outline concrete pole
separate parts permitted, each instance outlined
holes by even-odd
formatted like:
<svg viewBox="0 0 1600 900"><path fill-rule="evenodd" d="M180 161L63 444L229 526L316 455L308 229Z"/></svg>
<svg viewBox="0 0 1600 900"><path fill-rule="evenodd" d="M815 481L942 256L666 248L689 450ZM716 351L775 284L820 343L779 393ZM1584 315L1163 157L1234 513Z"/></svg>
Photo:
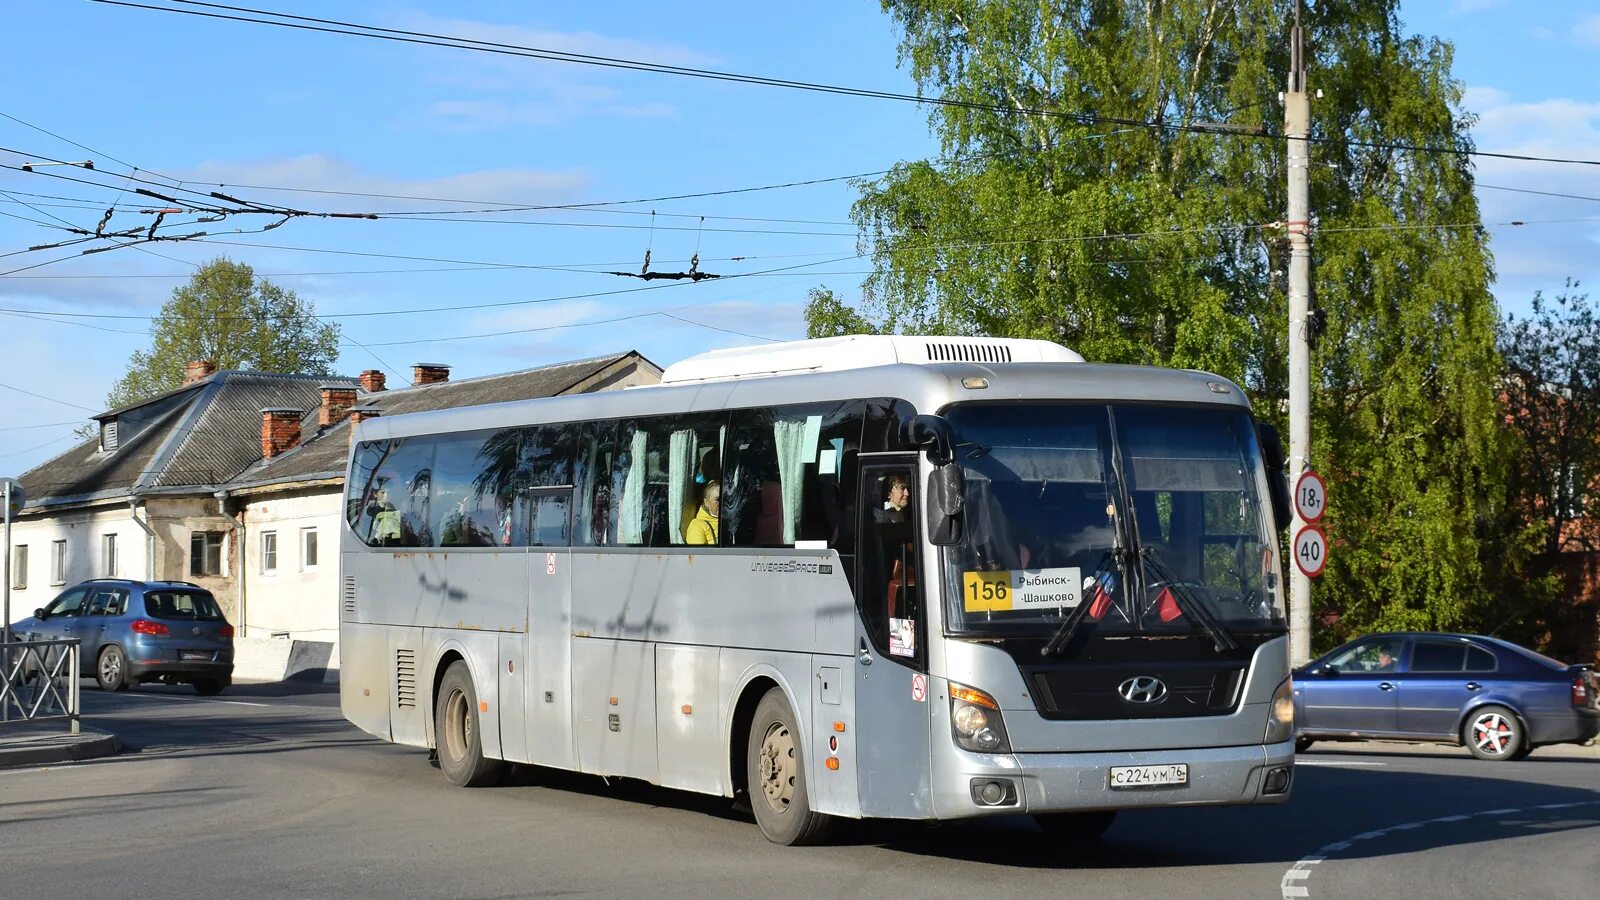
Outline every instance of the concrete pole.
<svg viewBox="0 0 1600 900"><path fill-rule="evenodd" d="M0 612L0 643L7 643L11 641L10 621L11 617L12 549L11 483L8 479L3 485L4 533L4 564L3 605Z"/></svg>
<svg viewBox="0 0 1600 900"><path fill-rule="evenodd" d="M1297 3L1292 34L1291 67L1285 101L1285 134L1287 138L1288 183L1287 228L1290 252L1288 268L1289 326L1288 342L1289 376L1288 382L1290 443L1287 474L1292 484L1310 465L1310 396L1308 325L1310 302L1310 254L1309 165L1308 138L1310 122L1309 98L1306 89L1302 37ZM1292 564L1288 568L1290 583L1290 658L1293 666L1303 665L1311 659L1311 580ZM1306 525L1297 510L1292 517L1291 538Z"/></svg>

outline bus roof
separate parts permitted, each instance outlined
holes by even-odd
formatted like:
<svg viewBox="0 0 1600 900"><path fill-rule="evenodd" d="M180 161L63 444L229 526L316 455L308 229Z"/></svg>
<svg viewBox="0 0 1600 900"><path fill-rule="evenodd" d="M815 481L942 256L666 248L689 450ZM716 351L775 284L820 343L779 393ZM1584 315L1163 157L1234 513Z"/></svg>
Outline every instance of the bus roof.
<svg viewBox="0 0 1600 900"><path fill-rule="evenodd" d="M923 364L899 363L835 371L659 385L424 412L365 420L357 426L357 441L551 423L870 398L891 398L908 401L919 412L936 412L955 402L1070 400L1226 405L1248 410L1248 399L1234 382L1205 372L1154 367L1064 362L1003 363L954 362Z"/></svg>

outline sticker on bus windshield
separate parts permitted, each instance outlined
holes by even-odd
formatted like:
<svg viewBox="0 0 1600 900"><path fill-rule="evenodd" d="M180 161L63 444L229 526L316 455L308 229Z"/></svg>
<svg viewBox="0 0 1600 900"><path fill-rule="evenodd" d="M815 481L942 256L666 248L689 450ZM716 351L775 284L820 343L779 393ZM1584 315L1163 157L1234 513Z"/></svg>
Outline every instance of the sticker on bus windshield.
<svg viewBox="0 0 1600 900"><path fill-rule="evenodd" d="M1082 598L1082 573L1079 567L997 571L968 571L963 573L962 590L965 611L970 612L1052 609L1077 606Z"/></svg>

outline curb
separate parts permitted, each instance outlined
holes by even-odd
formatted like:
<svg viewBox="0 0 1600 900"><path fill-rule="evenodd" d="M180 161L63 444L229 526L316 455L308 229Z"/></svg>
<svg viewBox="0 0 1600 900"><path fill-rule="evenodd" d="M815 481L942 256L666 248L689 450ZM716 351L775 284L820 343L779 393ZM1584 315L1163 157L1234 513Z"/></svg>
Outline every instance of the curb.
<svg viewBox="0 0 1600 900"><path fill-rule="evenodd" d="M37 766L94 759L114 755L121 751L120 741L114 734L85 728L80 734L33 734L23 737L9 738L0 730L0 769Z"/></svg>

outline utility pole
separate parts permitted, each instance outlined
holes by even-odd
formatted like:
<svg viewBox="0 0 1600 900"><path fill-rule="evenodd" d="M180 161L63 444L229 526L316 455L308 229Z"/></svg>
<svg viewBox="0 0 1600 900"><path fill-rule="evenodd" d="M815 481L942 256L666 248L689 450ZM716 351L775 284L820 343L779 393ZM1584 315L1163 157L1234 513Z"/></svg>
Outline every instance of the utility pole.
<svg viewBox="0 0 1600 900"><path fill-rule="evenodd" d="M1307 91L1299 1L1297 0L1291 38L1291 62L1287 88L1284 98L1288 180L1286 225L1289 239L1288 288L1289 427L1290 443L1287 474L1291 483L1310 467L1310 385L1309 370L1310 252L1309 165L1308 138L1310 123L1309 97ZM1287 566L1290 582L1290 662L1295 667L1311 659L1311 579L1296 566ZM1291 535L1298 534L1306 524L1297 507L1293 515Z"/></svg>

